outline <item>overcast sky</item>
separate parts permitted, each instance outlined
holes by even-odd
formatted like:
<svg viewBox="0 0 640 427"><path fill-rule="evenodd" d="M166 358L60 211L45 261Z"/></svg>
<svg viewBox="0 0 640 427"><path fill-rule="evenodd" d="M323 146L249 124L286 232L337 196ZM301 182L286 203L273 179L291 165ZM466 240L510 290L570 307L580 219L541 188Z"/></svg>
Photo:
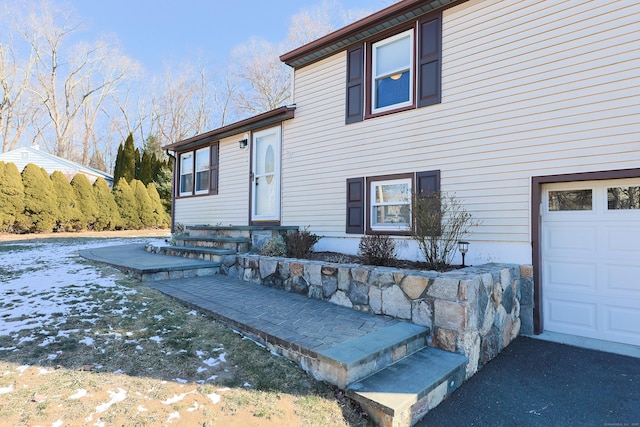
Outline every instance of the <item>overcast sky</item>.
<svg viewBox="0 0 640 427"><path fill-rule="evenodd" d="M115 36L123 48L124 54L141 63L148 71L159 72L164 62L175 63L187 58L204 56L212 58L213 64L224 64L233 48L255 36L276 44L286 39L291 17L303 9L321 4L323 0L180 0L73 0L68 3L74 8L92 36L103 34ZM391 4L393 0L338 0L345 9L361 9L377 11Z"/></svg>

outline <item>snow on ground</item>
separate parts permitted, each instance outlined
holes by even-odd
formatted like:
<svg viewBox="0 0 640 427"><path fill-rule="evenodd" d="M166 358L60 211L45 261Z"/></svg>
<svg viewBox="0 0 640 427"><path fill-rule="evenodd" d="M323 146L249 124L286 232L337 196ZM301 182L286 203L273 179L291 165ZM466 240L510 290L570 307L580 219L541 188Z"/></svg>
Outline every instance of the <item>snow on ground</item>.
<svg viewBox="0 0 640 427"><path fill-rule="evenodd" d="M11 249L7 251L0 251L0 299L0 335L13 335L18 332L26 330L38 330L55 325L53 318L55 313L59 324L59 317L69 314L72 309L77 312L92 313L95 303L88 294L95 287L116 287L115 277L109 276L103 277L95 266L81 262L78 251L108 245L149 242L149 239L112 239L107 242L90 240L85 242L56 240L55 242L37 243L27 241L17 243L5 244ZM126 302L126 292L136 292L122 289L119 293L122 297L122 303ZM94 319L86 318L89 323ZM58 333L65 334L65 330Z"/></svg>
<svg viewBox="0 0 640 427"><path fill-rule="evenodd" d="M118 275L106 275L78 255L78 251L102 246L138 243L150 243L161 246L163 240L137 239L79 240L75 239L39 242L29 241L0 244L0 336L10 336L13 345L0 348L0 352L20 351L20 343L30 343L45 348L60 339L74 339L83 346L95 347L112 340L134 345L139 351L152 340L158 346L164 339L157 335L138 340L134 338L140 331L95 330L90 327L99 319L101 300L92 294L107 289L118 307L115 311L122 316L134 316L127 311L128 296L135 295L136 291L116 283ZM128 399L127 389L107 390L109 398L101 403L85 418L86 422L94 421L94 425L103 425L102 421L93 419L108 410L113 405ZM226 362L227 354L222 347L195 351L202 364L196 371L200 373ZM53 370L25 365L16 367L13 372L6 372L2 375L23 375L28 369L37 370L39 376L49 375ZM91 396L85 388L79 388L69 392L67 399L72 400L86 399ZM64 329L65 322L72 317L79 318L87 325L82 329ZM196 391L188 391L160 401L165 405L174 405ZM0 395L7 395L18 390L12 385L0 387ZM179 422L180 414L175 411L166 419L166 423ZM220 394L212 393L207 396L214 405L220 401ZM85 365L77 370L101 370L101 365ZM62 351L52 351L46 358L54 361ZM212 375L206 380L196 381L201 384L215 381L218 375ZM188 411L194 411L203 406L195 402ZM162 323L164 315L154 315L154 319ZM175 383L186 384L187 380L175 378ZM145 406L139 405L138 412L147 411ZM194 309L189 315L199 315ZM179 350L175 353L185 353L187 350ZM124 373L120 369L112 374ZM227 389L215 390L221 393Z"/></svg>

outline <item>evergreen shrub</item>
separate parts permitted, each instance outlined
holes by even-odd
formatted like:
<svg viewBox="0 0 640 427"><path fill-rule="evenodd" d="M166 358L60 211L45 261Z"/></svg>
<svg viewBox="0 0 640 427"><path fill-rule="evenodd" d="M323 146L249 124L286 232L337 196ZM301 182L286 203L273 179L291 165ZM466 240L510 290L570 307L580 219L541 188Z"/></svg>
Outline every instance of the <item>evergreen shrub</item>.
<svg viewBox="0 0 640 427"><path fill-rule="evenodd" d="M29 162L22 171L22 179L24 187L24 230L28 232L51 232L56 223L58 215L57 202L54 191L53 184L45 170Z"/></svg>
<svg viewBox="0 0 640 427"><path fill-rule="evenodd" d="M76 198L78 202L78 206L84 217L84 223L86 227L91 230L95 230L95 224L98 213L98 209L92 186L85 174L77 173L70 182L71 186L74 190Z"/></svg>
<svg viewBox="0 0 640 427"><path fill-rule="evenodd" d="M100 177L93 183L93 190L96 202L98 213L94 226L97 231L109 230L113 230L121 227L121 219L118 207L116 203L113 195L106 181Z"/></svg>

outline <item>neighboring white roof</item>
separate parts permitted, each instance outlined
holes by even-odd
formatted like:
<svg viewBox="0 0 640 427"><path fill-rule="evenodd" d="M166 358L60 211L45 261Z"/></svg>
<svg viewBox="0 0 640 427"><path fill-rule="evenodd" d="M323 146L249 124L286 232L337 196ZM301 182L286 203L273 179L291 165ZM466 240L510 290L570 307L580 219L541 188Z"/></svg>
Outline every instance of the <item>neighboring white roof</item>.
<svg viewBox="0 0 640 427"><path fill-rule="evenodd" d="M94 182L96 178L101 177L106 180L108 184L113 184L113 177L105 172L65 159L53 155L32 147L22 147L15 150L3 153L0 153L0 161L16 164L17 167L21 172L28 163L32 163L43 168L50 174L57 170L68 176L72 176L78 173L82 173L88 176Z"/></svg>

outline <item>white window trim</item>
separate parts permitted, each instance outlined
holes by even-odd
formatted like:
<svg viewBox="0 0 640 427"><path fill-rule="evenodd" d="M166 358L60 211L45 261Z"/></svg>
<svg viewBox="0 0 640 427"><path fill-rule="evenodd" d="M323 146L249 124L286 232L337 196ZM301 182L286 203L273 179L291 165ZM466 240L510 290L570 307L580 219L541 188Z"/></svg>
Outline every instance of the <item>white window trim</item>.
<svg viewBox="0 0 640 427"><path fill-rule="evenodd" d="M202 194L206 194L210 191L211 169L211 151L209 146L195 150L194 154L193 181L193 186L194 194L198 195ZM198 173L203 171L209 171L208 178L206 184L206 188L203 190L197 190ZM197 163L198 153L203 151L207 151L207 155L208 159L206 169L197 169L198 164Z"/></svg>
<svg viewBox="0 0 640 427"><path fill-rule="evenodd" d="M195 153L192 151L180 154L180 170L179 191L179 196L188 196L193 194L193 188L195 188L194 165ZM183 191L182 186L182 177L190 174L192 177L192 191ZM191 169L190 173L184 173L184 166L183 157L189 155L191 156Z"/></svg>
<svg viewBox="0 0 640 427"><path fill-rule="evenodd" d="M372 231L406 231L410 229L412 216L411 211L411 202L412 180L410 177L404 178L385 180L379 180L371 181L368 196L371 200L369 213L370 227ZM404 204L399 202L381 203L376 203L375 191L378 186L382 185L405 184L405 182L408 186L408 198L406 203L409 207L410 211L409 219L410 223L400 223L396 224L386 223L376 223L375 208L381 206L394 206Z"/></svg>
<svg viewBox="0 0 640 427"><path fill-rule="evenodd" d="M372 44L371 49L372 58L371 67L371 86L370 90L371 96L371 110L372 114L380 113L413 105L414 99L414 82L415 78L414 73L415 52L414 29L411 29L398 34ZM377 93L376 88L376 81L378 77L385 77L377 75L376 70L377 48L393 42L399 39L406 37L408 34L410 39L409 64L409 100L405 102L394 104L380 108L376 108ZM387 76L406 70L396 70Z"/></svg>

